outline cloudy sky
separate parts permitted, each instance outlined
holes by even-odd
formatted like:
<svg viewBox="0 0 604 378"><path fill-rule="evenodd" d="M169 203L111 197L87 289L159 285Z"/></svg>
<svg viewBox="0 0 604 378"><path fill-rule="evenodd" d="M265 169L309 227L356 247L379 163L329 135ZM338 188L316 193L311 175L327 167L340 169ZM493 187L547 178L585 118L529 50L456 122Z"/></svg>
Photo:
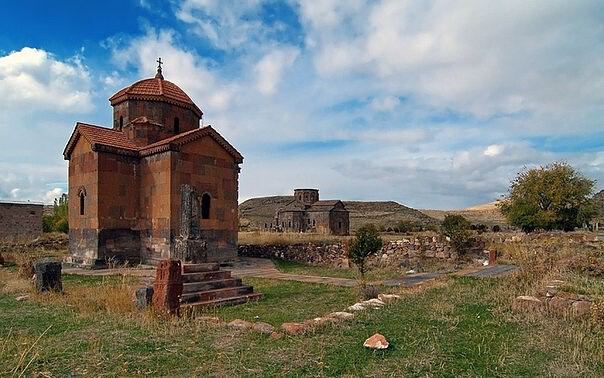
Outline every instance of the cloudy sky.
<svg viewBox="0 0 604 378"><path fill-rule="evenodd" d="M524 168L565 159L604 187L604 1L423 1L305 0L277 1L247 0L187 0L181 1L113 0L100 2L64 1L55 2L17 1L3 3L0 27L0 199L50 201L66 189L67 167L61 152L77 120L111 126L111 109L107 100L116 91L138 79L154 76L157 56L163 57L165 78L182 87L204 112L204 124L211 124L245 156L240 183L241 200L256 196L287 194L295 187L318 187L323 198L394 200L413 207L451 209L492 201L504 193L514 174Z"/></svg>

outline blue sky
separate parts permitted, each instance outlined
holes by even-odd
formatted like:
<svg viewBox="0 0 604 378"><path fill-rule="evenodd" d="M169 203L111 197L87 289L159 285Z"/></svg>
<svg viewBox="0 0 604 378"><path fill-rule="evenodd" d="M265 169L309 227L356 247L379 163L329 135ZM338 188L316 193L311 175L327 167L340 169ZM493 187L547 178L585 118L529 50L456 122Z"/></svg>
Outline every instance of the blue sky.
<svg viewBox="0 0 604 378"><path fill-rule="evenodd" d="M451 5L448 1L291 0L287 1L242 0L238 1L200 0L169 1L125 0L97 2L60 1L52 3L33 1L4 3L0 30L0 199L49 201L66 189L67 169L61 153L76 121L111 125L111 111L107 98L133 81L154 75L157 56L163 58L165 78L181 86L204 111L204 124L211 124L237 147L245 157L240 182L240 200L261 195L289 194L294 187L318 187L323 198L394 200L414 207L450 209L493 201L503 194L514 175L521 169L565 159L604 187L604 3L597 1L510 1L499 3L468 0Z"/></svg>

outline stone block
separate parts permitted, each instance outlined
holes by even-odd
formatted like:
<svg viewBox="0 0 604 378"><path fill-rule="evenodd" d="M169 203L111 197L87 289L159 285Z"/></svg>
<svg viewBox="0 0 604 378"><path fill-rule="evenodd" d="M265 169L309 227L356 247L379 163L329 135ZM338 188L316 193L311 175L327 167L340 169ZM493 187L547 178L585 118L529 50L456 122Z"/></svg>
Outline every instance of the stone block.
<svg viewBox="0 0 604 378"><path fill-rule="evenodd" d="M53 291L62 292L62 268L60 262L48 259L37 260L34 264L35 278L35 286L37 291L40 292Z"/></svg>
<svg viewBox="0 0 604 378"><path fill-rule="evenodd" d="M135 305L140 311L151 305L154 291L153 287L142 287L136 289L135 294L135 300L134 298Z"/></svg>
<svg viewBox="0 0 604 378"><path fill-rule="evenodd" d="M545 306L544 302L537 298L532 296L518 296L514 301L512 306L513 310L517 311L536 312L540 312L544 310Z"/></svg>
<svg viewBox="0 0 604 378"><path fill-rule="evenodd" d="M181 262L178 260L161 260L157 267L155 280L153 290L154 288L153 301L152 299L153 306L157 311L172 314L177 314L180 307L180 299L183 290Z"/></svg>

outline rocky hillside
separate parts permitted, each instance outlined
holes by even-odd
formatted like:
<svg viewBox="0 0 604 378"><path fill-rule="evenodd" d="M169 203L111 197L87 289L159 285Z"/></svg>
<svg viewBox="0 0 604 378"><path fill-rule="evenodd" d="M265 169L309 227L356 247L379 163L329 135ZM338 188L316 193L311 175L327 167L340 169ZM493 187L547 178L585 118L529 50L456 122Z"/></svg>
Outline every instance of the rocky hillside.
<svg viewBox="0 0 604 378"><path fill-rule="evenodd" d="M393 201L343 201L350 214L351 228L352 232L364 224L371 223L381 226L387 227L395 224L401 221L418 223L424 225L435 225L437 221L417 210L405 206ZM240 204L239 209L240 225L242 229L249 230L255 230L261 228L264 224L273 222L275 214L278 209L294 199L294 196L274 196L270 197L263 197L250 199Z"/></svg>
<svg viewBox="0 0 604 378"><path fill-rule="evenodd" d="M497 201L485 204L472 206L464 209L452 210L434 210L424 209L420 211L425 214L438 220L442 221L447 214L462 215L471 222L475 224L484 224L488 226L498 225L503 226L507 224L506 219L497 206Z"/></svg>

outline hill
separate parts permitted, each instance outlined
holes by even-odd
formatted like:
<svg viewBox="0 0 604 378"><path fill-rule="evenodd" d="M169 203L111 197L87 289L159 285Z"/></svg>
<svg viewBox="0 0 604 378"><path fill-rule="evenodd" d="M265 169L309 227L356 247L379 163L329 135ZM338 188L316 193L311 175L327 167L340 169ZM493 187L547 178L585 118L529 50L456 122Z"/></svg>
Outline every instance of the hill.
<svg viewBox="0 0 604 378"><path fill-rule="evenodd" d="M423 209L420 211L429 216L441 221L449 214L462 215L472 223L477 224L484 224L488 226L498 225L502 226L507 224L505 217L501 212L497 206L497 201L473 206L464 209L452 210L437 210Z"/></svg>
<svg viewBox="0 0 604 378"><path fill-rule="evenodd" d="M424 225L433 225L439 222L415 209L410 208L393 201L343 201L350 213L351 231L354 231L364 224L372 223L378 226L391 226L401 221L418 223ZM278 209L294 199L294 196L273 196L265 197L253 198L243 202L239 206L239 211L240 225L242 229L251 230L256 230L262 228L264 224L273 222L275 214Z"/></svg>

